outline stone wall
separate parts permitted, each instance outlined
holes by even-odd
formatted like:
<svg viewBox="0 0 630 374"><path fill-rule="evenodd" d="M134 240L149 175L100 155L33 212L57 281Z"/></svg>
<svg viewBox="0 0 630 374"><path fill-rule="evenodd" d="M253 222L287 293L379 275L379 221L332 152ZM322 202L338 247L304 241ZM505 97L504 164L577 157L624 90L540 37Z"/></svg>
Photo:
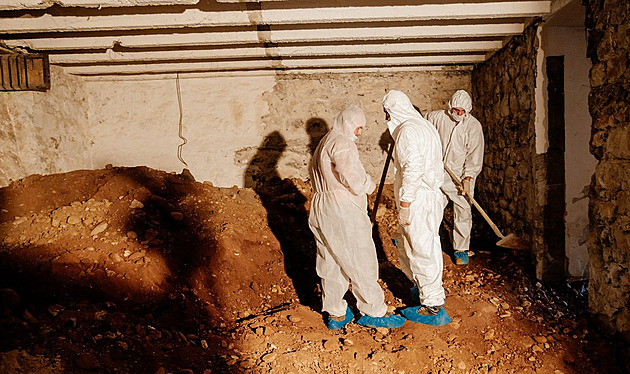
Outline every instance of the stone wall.
<svg viewBox="0 0 630 374"><path fill-rule="evenodd" d="M590 209L591 230L588 244L590 259L589 306L608 331L621 333L630 342L630 191L629 187L630 179L630 69L628 65L630 58L630 3L626 0L588 0L583 2L587 5L588 55L593 65L590 73L591 91L589 103L593 124L591 140L591 152L599 160L591 186Z"/></svg>
<svg viewBox="0 0 630 374"><path fill-rule="evenodd" d="M485 143L484 167L476 187L476 193L479 201L498 226L502 228L505 234L512 233L530 241L536 228L535 206L540 203L535 196L536 189L534 172L536 168L535 145L535 93L536 59L538 44L535 27L530 27L520 36L514 38L501 50L474 70L472 76L473 115L480 120L484 129Z"/></svg>
<svg viewBox="0 0 630 374"><path fill-rule="evenodd" d="M385 74L328 74L278 77L274 90L265 94L265 99L269 104L269 113L263 119L267 134L277 131L286 139L286 151L279 159L281 175L294 176L305 180L308 176L307 168L312 152L323 134L333 125L335 116L349 103L356 103L362 107L366 115L367 123L362 136L356 141L365 169L378 184L386 157L384 139L388 136L381 100L388 90L395 89L405 92L414 104L424 114L428 111L445 108L452 94L458 89L470 89L470 71L454 72L430 71L425 72ZM252 159L247 153L239 150L236 157L244 156L244 160ZM393 179L393 168L390 166L389 175Z"/></svg>
<svg viewBox="0 0 630 374"><path fill-rule="evenodd" d="M84 85L81 79L65 74L61 68L51 66L51 89L46 92L23 91L7 92L0 92L0 187L5 186L12 180L16 180L32 174L50 174L91 167L90 142L87 104Z"/></svg>

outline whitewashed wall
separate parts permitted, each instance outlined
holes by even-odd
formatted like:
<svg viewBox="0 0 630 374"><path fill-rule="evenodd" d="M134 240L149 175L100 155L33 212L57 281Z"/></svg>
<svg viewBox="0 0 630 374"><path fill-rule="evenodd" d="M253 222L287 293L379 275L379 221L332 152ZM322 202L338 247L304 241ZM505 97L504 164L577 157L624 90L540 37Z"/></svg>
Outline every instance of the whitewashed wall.
<svg viewBox="0 0 630 374"><path fill-rule="evenodd" d="M317 121L331 127L338 112L348 103L357 103L363 108L368 119L367 129L357 143L367 170L377 180L381 174L385 156L379 145L379 140L385 129L381 101L387 89L403 90L421 110L426 111L444 107L454 91L461 88L470 89L470 72L440 72L436 71L379 75L370 74L346 74L228 77L179 77L181 99L183 136L188 140L182 151L182 156L196 180L209 181L218 186L245 186L245 175L250 172L252 159L268 157L279 158L269 162L281 177L307 178L311 139L308 124ZM89 114L93 137L93 168L101 168L110 163L117 166L145 165L168 171L181 172L185 165L178 160L176 147L183 142L178 136L179 112L176 76L150 80L116 81L86 81L90 103ZM275 152L261 153L261 147L270 141Z"/></svg>
<svg viewBox="0 0 630 374"><path fill-rule="evenodd" d="M545 56L564 56L565 108L565 151L566 207L565 224L566 254L568 261L568 274L574 278L588 278L588 257L587 243L589 226L588 209L588 194L592 176L595 170L596 160L589 150L592 120L588 108L588 96L590 91L589 72L592 63L586 58L586 31L580 27L543 27L541 35L542 45L541 53ZM544 78L546 67L544 63L539 66L539 75ZM546 90L546 79L538 91ZM544 103L536 108L547 108ZM546 139L546 130L541 137ZM546 101L546 91L542 96Z"/></svg>
<svg viewBox="0 0 630 374"><path fill-rule="evenodd" d="M31 174L49 174L89 168L98 169L110 164L117 166L144 166L178 173L187 167L198 181L209 181L218 186L246 186L246 177L262 165L283 178L290 177L306 179L315 137L311 125L318 122L325 129L331 127L338 112L350 103L359 104L366 113L367 125L364 135L357 142L365 168L377 181L380 177L386 154L378 142L386 129L381 101L388 89L398 89L408 94L416 106L424 112L444 107L454 91L461 88L470 90L470 73L466 71L434 71L388 74L267 75L231 77L165 76L120 80L84 79L65 74L60 68L52 67L52 89L47 92L0 92L0 187ZM187 166L178 159L178 146L185 141L179 137L181 114L181 133L187 142L182 148L181 155Z"/></svg>
<svg viewBox="0 0 630 374"><path fill-rule="evenodd" d="M0 186L6 186L12 180L17 180L32 174L51 174L92 167L87 98L85 94L84 83L82 79L64 74L61 68L51 66L51 89L46 92L21 91L15 92L0 92Z"/></svg>

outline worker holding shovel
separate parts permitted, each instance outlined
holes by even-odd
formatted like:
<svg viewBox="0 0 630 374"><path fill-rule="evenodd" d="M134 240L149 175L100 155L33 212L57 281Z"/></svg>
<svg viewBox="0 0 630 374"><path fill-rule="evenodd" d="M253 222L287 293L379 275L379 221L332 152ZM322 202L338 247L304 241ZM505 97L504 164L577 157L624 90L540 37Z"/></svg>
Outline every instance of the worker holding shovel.
<svg viewBox="0 0 630 374"><path fill-rule="evenodd" d="M430 112L426 117L436 128L440 136L443 149L443 160L446 167L452 171L456 180L445 170L442 190L447 199L453 201L454 207L453 244L455 261L457 265L467 265L472 254L470 250L470 243L472 224L472 215L471 202L467 199L466 193L471 199L474 195L475 181L482 169L484 152L484 139L482 127L479 121L470 114L472 107L472 100L469 94L463 90L457 90L449 102L449 109Z"/></svg>
<svg viewBox="0 0 630 374"><path fill-rule="evenodd" d="M449 323L450 319L443 307L446 299L442 281L443 265L439 228L443 214L443 198L440 190L443 180L442 148L437 131L413 106L410 100L403 92L392 90L383 98L383 105L389 130L394 140L393 159L395 170L394 193L399 216L399 232L396 240L401 268L405 274L415 285L412 291L416 290L420 305L403 309L401 313L409 320L418 323L439 326Z"/></svg>

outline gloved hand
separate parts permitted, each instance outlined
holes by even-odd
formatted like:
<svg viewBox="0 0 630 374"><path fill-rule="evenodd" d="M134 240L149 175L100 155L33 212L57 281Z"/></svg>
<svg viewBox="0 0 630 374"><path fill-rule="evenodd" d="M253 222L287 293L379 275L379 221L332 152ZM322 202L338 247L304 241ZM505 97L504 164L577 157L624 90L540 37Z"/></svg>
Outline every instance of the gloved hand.
<svg viewBox="0 0 630 374"><path fill-rule="evenodd" d="M462 182L463 188L463 192L464 196L466 194L470 195L470 180L468 179L463 179Z"/></svg>
<svg viewBox="0 0 630 374"><path fill-rule="evenodd" d="M410 207L402 207L402 205L399 209L399 215L398 220L399 218L399 224L402 226L408 226L411 224L410 217Z"/></svg>

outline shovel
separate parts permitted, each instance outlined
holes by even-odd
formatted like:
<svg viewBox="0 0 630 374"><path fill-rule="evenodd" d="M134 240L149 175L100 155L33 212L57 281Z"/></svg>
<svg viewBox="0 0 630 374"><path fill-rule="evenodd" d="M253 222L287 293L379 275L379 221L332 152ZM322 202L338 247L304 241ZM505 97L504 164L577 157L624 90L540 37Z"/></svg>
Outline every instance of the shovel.
<svg viewBox="0 0 630 374"><path fill-rule="evenodd" d="M388 153L382 174L374 204L373 208L370 215L370 220L373 226L376 219L376 215L381 195L383 190L384 184L389 166L391 160L394 147L394 142L392 141L389 146Z"/></svg>
<svg viewBox="0 0 630 374"><path fill-rule="evenodd" d="M518 250L523 250L530 249L530 244L526 241L518 237L511 233L507 236L503 235L497 226L493 222L483 209L469 193L464 192L462 183L448 167L444 165L445 169L456 185L465 195L469 200L478 210L491 227L494 233L501 239L495 244L500 247Z"/></svg>

